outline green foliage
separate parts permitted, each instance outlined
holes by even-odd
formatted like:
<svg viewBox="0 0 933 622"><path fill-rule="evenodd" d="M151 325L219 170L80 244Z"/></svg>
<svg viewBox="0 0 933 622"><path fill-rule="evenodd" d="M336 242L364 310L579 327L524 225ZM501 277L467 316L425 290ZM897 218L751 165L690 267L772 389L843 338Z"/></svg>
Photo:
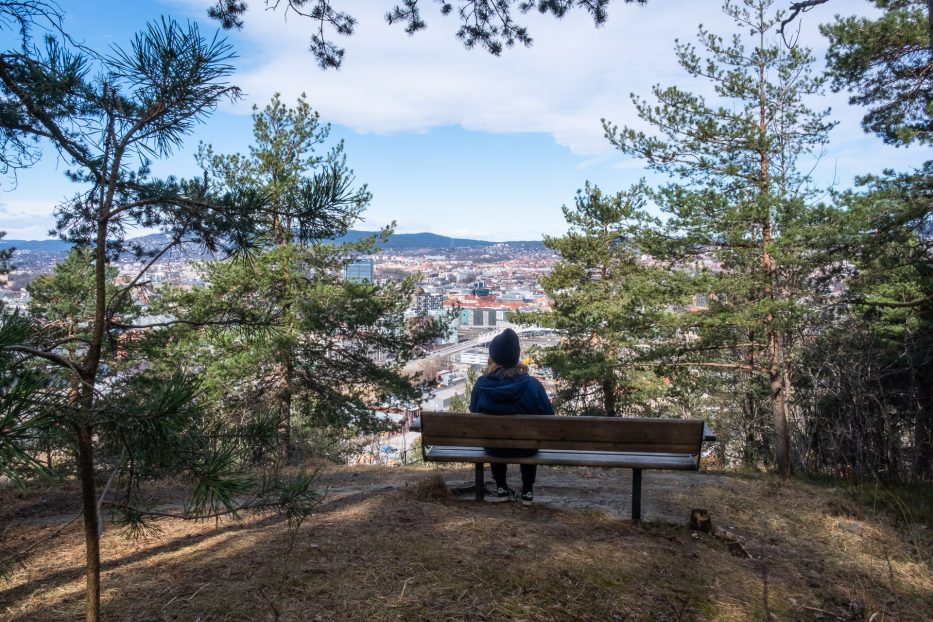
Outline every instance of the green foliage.
<svg viewBox="0 0 933 622"><path fill-rule="evenodd" d="M169 342L172 356L162 358L161 366L191 370L202 378L206 408L223 419L254 426L260 417L277 417L279 438L288 456L293 451L292 426L325 434L372 431L387 425L373 416L373 411L388 403L413 401L420 393L400 371L419 345L440 335L443 322L427 321L406 327L403 316L416 286L415 278L379 285L346 281L341 277L350 260L369 252L392 231L341 246L323 240L343 235L358 218L371 197L365 187L355 188L352 172L346 166L342 142L322 152L329 132L302 96L295 108L286 107L276 95L270 104L254 114L254 143L248 155L219 155L203 145L197 158L215 184L255 191L268 199L262 218L272 246L242 258L202 265L209 286L199 290L166 292L156 309L183 321L176 330L155 337ZM376 353L388 362L377 363Z"/></svg>
<svg viewBox="0 0 933 622"><path fill-rule="evenodd" d="M300 97L295 107L291 108L282 103L279 95L275 94L270 104L261 110L254 106L253 121L254 144L250 147L249 155L236 154L224 155L216 154L211 146L202 144L196 157L215 193L230 187L243 194L258 193L264 197L264 205L256 217L260 226L277 245L288 242L310 243L343 235L359 217L372 198L365 185L356 188L353 173L347 166L342 140L323 152L330 133L330 125L321 125L318 113L311 108L304 94Z"/></svg>
<svg viewBox="0 0 933 622"><path fill-rule="evenodd" d="M545 237L545 244L561 257L551 273L541 278L542 287L553 301L552 312L535 314L518 314L517 319L558 329L563 336L560 345L546 350L537 357L539 364L552 370L559 382L557 407L563 411L578 414L615 416L623 414L643 414L647 403L663 389L663 382L652 373L639 368L648 344L663 332L665 303L658 297L661 283L672 280L670 273L642 261L637 247L642 227L653 221L645 211L647 188L642 184L608 197L588 184L578 194L573 208L562 208L570 231L563 237Z"/></svg>
<svg viewBox="0 0 933 622"><path fill-rule="evenodd" d="M475 369L471 367L467 371L467 375L464 394L452 397L450 401L449 408L450 412L469 412L469 406L471 401L473 388L477 379L479 374ZM420 447L417 454L420 456Z"/></svg>
<svg viewBox="0 0 933 622"><path fill-rule="evenodd" d="M361 246L357 243L346 247L327 245L303 246L283 245L244 261L216 262L204 266L209 287L175 294L164 299L164 308L194 325L212 326L201 330L179 329L173 339L177 358L166 359L166 364L199 371L204 383L205 399L217 410L240 421L250 420L258 410L287 411L313 426L371 431L385 424L372 417L372 411L389 402L414 400L419 392L400 371L418 345L438 336L443 328L438 321L406 327L403 316L416 285L413 279L381 285L343 281L341 269ZM243 313L256 319L257 326L219 324L220 319ZM286 266L290 277L285 288L281 275ZM379 352L388 362L376 363L373 354ZM290 375L282 373L287 364Z"/></svg>
<svg viewBox="0 0 933 622"><path fill-rule="evenodd" d="M122 510L130 533L147 534L146 520L160 515L147 509L140 483L170 470L194 483L192 504L185 516L275 507L267 498L271 483L244 474L249 444L241 441L243 427L206 419L200 410L199 387L190 374L146 372L141 334L155 330L150 326L133 324L132 295L146 284L145 274L153 264L179 245L192 242L213 251L247 256L282 229L276 223L297 224L320 204L316 196L298 195L297 200L276 203L255 185L224 183L209 177L192 180L152 177L150 160L170 155L193 129L224 99L237 98L240 91L226 82L233 69L231 47L219 37L205 38L193 22L183 26L168 18L149 25L125 47L113 46L106 56L75 44L59 27L54 7L41 3L1 3L0 28L20 24L21 45L0 53L0 156L6 171L31 163L40 151L35 141L48 141L68 165L67 177L81 189L56 207L56 233L79 248L57 272L34 286L37 302L33 309L42 331L19 335L27 341L4 348L18 356L10 368L39 374L60 444L73 455L79 476L87 550L88 620L99 619L99 506ZM145 260L142 269L115 288L110 262L128 254ZM166 243L149 251L127 241L126 233L141 227L162 231ZM53 23L41 45L32 42L30 27L47 17ZM111 473L104 490L98 492L96 477L99 468ZM331 196L341 196L341 187L322 179ZM120 501L108 501L113 481L118 481ZM17 424L33 414L17 412Z"/></svg>
<svg viewBox="0 0 933 622"><path fill-rule="evenodd" d="M865 131L877 134L888 144L907 145L913 143L930 144L933 140L933 99L929 96L933 88L933 28L930 23L930 4L925 0L874 0L874 5L883 12L878 18L836 16L835 22L821 26L821 32L829 38L830 46L827 52L827 62L835 91L847 89L853 93L849 103L869 107L862 123Z"/></svg>
<svg viewBox="0 0 933 622"><path fill-rule="evenodd" d="M95 313L95 298L89 295L95 288L95 259L91 250L85 246L72 249L63 261L56 265L52 273L40 275L26 287L30 297L28 313L39 325L39 331L51 349L60 348L74 358L79 350L84 350L91 339ZM119 288L113 283L118 270L110 265L105 272L105 291L113 314L122 322L130 322L138 312L137 306L128 296L128 290ZM115 343L111 341L110 346L115 347Z"/></svg>
<svg viewBox="0 0 933 622"><path fill-rule="evenodd" d="M42 375L22 363L29 353L20 351L21 344L27 343L34 329L28 319L16 313L2 313L0 317L0 476L17 485L23 486L28 478L45 472L42 464L36 459L37 437L55 424L50 409L51 404Z"/></svg>
<svg viewBox="0 0 933 622"><path fill-rule="evenodd" d="M0 250L0 275L7 274L12 268L10 261L11 261L15 248L10 248ZM0 231L0 240L7 234L3 231Z"/></svg>
<svg viewBox="0 0 933 622"><path fill-rule="evenodd" d="M709 393L725 388L731 407L714 398L708 406L716 412L741 411L742 420L723 422L723 427L745 427L746 446L769 446L758 401L763 391L768 391L778 467L785 476L790 472L788 413L794 356L823 292L813 277L824 264L812 241L833 227L834 212L816 205L801 158L820 154L832 124L827 119L828 111L812 111L804 101L822 90L823 78L811 75L813 58L806 49L785 46L773 37L781 15L769 16L770 1L746 0L740 3L726 2L723 11L734 20L739 33L728 39L699 28L698 45L678 42L675 47L679 63L689 76L712 84L714 96L709 99L677 87L652 89L657 105L633 96L638 116L653 128L653 134L604 122L607 138L621 151L646 160L648 168L670 176L674 180L651 191L651 198L665 216L661 221L647 223L638 243L653 260L679 274L669 282L667 299L680 306L670 339L663 337L656 352L675 385L704 385ZM683 295L696 296L692 306Z"/></svg>
<svg viewBox="0 0 933 622"><path fill-rule="evenodd" d="M838 200L847 210L837 241L846 260L841 271L846 283L842 299L837 301L836 312L803 357L808 370L800 387L812 405L807 434L807 460L811 469L891 482L933 477L933 346L933 312L933 277L930 235L933 198L933 164L905 175L887 171L883 175L862 178L858 189L840 194Z"/></svg>

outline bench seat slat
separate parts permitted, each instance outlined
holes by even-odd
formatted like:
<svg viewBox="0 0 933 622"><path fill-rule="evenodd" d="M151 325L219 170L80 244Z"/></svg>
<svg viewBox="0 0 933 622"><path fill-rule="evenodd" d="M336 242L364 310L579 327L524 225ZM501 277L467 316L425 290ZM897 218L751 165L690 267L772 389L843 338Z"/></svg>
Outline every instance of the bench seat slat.
<svg viewBox="0 0 933 622"><path fill-rule="evenodd" d="M522 445L511 444L516 447L544 447L563 448L572 443L604 443L605 447L581 446L585 450L609 450L638 452L649 446L658 446L651 450L661 453L698 452L703 432L703 422L698 420L656 419L628 419L600 417L560 417L537 415L505 415L458 414L454 415L424 411L422 415L422 432L428 444L453 445L500 446L487 441L495 439L508 443L518 441L537 444Z"/></svg>
<svg viewBox="0 0 933 622"><path fill-rule="evenodd" d="M589 440L567 440L553 439L549 440L529 439L500 439L483 437L427 435L423 433L424 441L432 445L466 447L499 447L503 448L575 450L597 452L653 453L692 454L698 453L699 445L697 441L690 443L677 443L607 442L599 439Z"/></svg>
<svg viewBox="0 0 933 622"><path fill-rule="evenodd" d="M445 462L457 462L564 465L648 469L696 470L698 466L696 456L684 454L606 452L557 450L539 450L535 455L528 457L499 457L491 456L480 447L455 447L434 445L425 449L425 457L428 461Z"/></svg>

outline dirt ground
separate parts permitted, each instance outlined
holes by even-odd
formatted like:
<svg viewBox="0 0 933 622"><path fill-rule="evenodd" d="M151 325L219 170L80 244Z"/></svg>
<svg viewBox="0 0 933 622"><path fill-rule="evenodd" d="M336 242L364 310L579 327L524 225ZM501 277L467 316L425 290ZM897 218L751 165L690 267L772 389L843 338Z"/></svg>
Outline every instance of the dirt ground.
<svg viewBox="0 0 933 622"><path fill-rule="evenodd" d="M320 474L325 500L297 533L290 534L280 517L245 517L240 523L161 521L161 533L144 541L127 541L115 527L104 531L102 593L104 620L150 621L177 620L223 621L554 620L810 620L933 621L933 536L928 525L859 506L836 489L758 475L644 472L642 525L630 523L630 471L540 467L534 505L482 503L447 492L472 484L472 468L329 467ZM11 621L78 620L83 612L83 549L79 522L68 523L78 512L76 492L66 487L27 492L0 491L0 534L6 547L24 547L67 524L59 537L40 546L31 562L0 584L0 618ZM692 508L707 509L716 528L712 534L694 532L686 525ZM441 475L447 487L437 487L436 475Z"/></svg>

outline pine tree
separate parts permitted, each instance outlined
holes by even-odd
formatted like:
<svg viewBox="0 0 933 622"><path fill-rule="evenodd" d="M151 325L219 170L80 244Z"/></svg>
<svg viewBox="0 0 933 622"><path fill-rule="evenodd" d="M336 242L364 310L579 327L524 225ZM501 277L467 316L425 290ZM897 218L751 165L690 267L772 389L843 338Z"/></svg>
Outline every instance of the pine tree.
<svg viewBox="0 0 933 622"><path fill-rule="evenodd" d="M821 26L821 31L829 40L830 46L827 52L827 63L835 91L848 90L853 92L850 103L870 108L863 119L863 129L879 136L887 143L901 145L933 143L933 14L933 4L928 0L873 0L882 13L878 18L837 16L833 23Z"/></svg>
<svg viewBox="0 0 933 622"><path fill-rule="evenodd" d="M863 457L867 448L874 448L872 460L864 460L860 470L894 480L906 472L918 479L933 477L933 370L929 341L933 287L930 273L933 163L928 162L906 174L889 170L857 180L858 188L838 197L846 212L844 243L840 245L852 264L852 275L846 280L845 304L836 338L855 341L861 352L852 358L862 361L867 350L876 364L868 368L857 363L839 370L841 384L862 369L861 384L883 386L885 390L873 392L873 398L850 410L862 410L852 421L865 422L864 433L847 440L861 451L851 453ZM820 28L830 41L826 60L834 89L851 91L850 102L867 107L862 127L888 143L902 146L932 144L933 136L933 3L928 0L877 0L873 3L882 11L878 18L840 17ZM834 392L852 396L852 404L857 404L865 389L852 381L848 390ZM905 439L912 439L913 460L900 458L898 446ZM912 462L909 470L897 462Z"/></svg>
<svg viewBox="0 0 933 622"><path fill-rule="evenodd" d="M609 141L623 152L646 160L648 168L671 176L676 180L655 190L653 198L667 218L645 242L652 255L675 268L692 271L694 292L708 297L707 310L684 314L680 345L667 359L668 365L731 371L740 384L767 382L777 468L783 477L792 474L788 413L794 352L814 293L808 278L820 264L807 239L826 217L812 206L806 176L796 167L802 155L819 153L831 126L824 113L812 112L802 99L819 92L824 81L811 75L812 58L808 51L771 40L782 15L769 16L770 0L745 0L740 3L725 2L724 11L747 36L736 34L727 40L700 27L698 39L703 55L692 44L676 43L677 60L688 75L711 82L715 95L714 102L676 87L654 87L655 105L633 96L638 116L657 131L655 135L603 122ZM748 401L754 400L754 392L748 391Z"/></svg>
<svg viewBox="0 0 933 622"><path fill-rule="evenodd" d="M257 285L262 293L263 304L275 308L279 317L275 333L262 342L252 340L254 345L267 351L264 356L257 352L256 369L265 369L271 362L277 370L276 377L265 389L276 392L286 453L291 444L292 400L295 390L296 349L300 338L297 302L307 293L302 287L309 275L316 269L335 268L334 257L325 258L323 250L317 259L309 255L320 240L341 236L356 222L372 197L364 185L355 189L353 173L347 166L342 142L326 148L330 127L321 123L303 94L293 109L285 106L277 93L263 110L254 107L253 122L254 141L249 154L218 155L210 146L202 146L197 157L207 176L221 187L228 186L262 193L267 199L267 211L261 216L272 236L267 242L281 249L260 263L251 261L239 266L229 266L234 271L260 271L242 275L245 283ZM255 300L258 291L238 292L233 302ZM221 267L211 267L212 283L232 281L216 273ZM209 297L226 299L227 293L212 285ZM306 211L296 211L302 205Z"/></svg>
<svg viewBox="0 0 933 622"><path fill-rule="evenodd" d="M386 423L374 420L371 412L390 400L414 400L417 390L399 372L418 344L437 335L441 324L428 321L408 330L402 316L415 287L414 279L380 285L344 281L344 268L352 259L371 252L375 243L385 240L390 232L341 246L328 240L344 235L360 216L371 198L365 185L356 188L341 142L327 147L329 131L302 96L293 109L283 104L277 94L268 106L254 112L254 142L248 154L217 155L209 145L201 148L198 158L207 177L219 185L262 194L268 200L261 218L268 233L267 249L249 258L204 265L208 287L168 297L165 309L195 326L210 316L246 314L255 327L248 336L218 330L200 331L181 337L176 349L182 366L202 369L216 408L241 419L268 415L278 422L285 454L292 452L292 421L342 436L370 430ZM375 364L376 352L391 362Z"/></svg>
<svg viewBox="0 0 933 622"><path fill-rule="evenodd" d="M41 422L67 431L75 452L77 477L80 483L86 550L87 620L100 618L100 508L105 505L120 513L131 531L141 532L152 515L137 493L141 480L169 472L191 476L194 499L184 517L214 516L244 508L265 509L282 506L291 517L306 511L315 500L310 478L301 475L289 481L276 477L250 477L241 472L241 451L233 435L207 427L195 402L196 380L181 373L160 379L143 373L108 376L121 348L134 342L126 334L151 328L130 323L118 313L145 282L145 274L156 261L184 243L195 243L219 252L246 252L263 237L264 223L255 216L264 212L265 197L248 189L215 191L202 180L156 179L150 173L151 159L167 157L222 100L238 97L238 90L228 83L232 50L222 39L203 37L195 25L182 26L166 17L135 36L127 48L115 47L105 56L71 43L52 4L25 2L0 2L0 27L19 27L20 47L0 52L0 97L2 101L3 156L6 166L21 166L35 156L34 141L45 141L69 164L68 177L81 189L56 209L56 234L86 250L91 260L92 289L85 294L92 312L75 341L50 340L33 326L5 318L6 325L16 327L14 343L4 342L4 375L14 386L27 375L44 379L37 386L58 401L51 420ZM145 260L144 267L116 290L108 287L110 267L115 258L133 254ZM166 243L149 252L126 240L126 233L139 226L160 229ZM110 483L99 492L96 478L103 467L121 490L117 499L109 502ZM34 44L30 32L38 24L47 26L43 44ZM72 380L62 390L53 380L63 372Z"/></svg>
<svg viewBox="0 0 933 622"><path fill-rule="evenodd" d="M832 368L834 373L810 373L821 380L826 397L817 404L808 437L811 459L832 468L846 467L859 475L893 482L905 479L928 480L933 476L933 324L933 243L930 235L933 224L933 165L927 163L922 169L907 174L890 172L859 179L858 187L837 197L845 212L838 243L839 253L845 257L844 290L834 306L836 312L808 358L813 369ZM838 361L850 361L837 367Z"/></svg>
<svg viewBox="0 0 933 622"><path fill-rule="evenodd" d="M553 309L547 313L519 314L518 319L557 329L561 334L561 343L538 354L539 364L552 370L559 383L557 405L562 411L576 414L614 416L646 413L646 404L663 389L663 383L657 376L638 367L646 349L663 331L663 305L657 297L659 279L670 277L656 267L642 261L637 244L639 229L651 220L645 212L647 189L640 184L610 197L588 184L578 193L573 207L563 206L564 217L570 228L566 235L559 237L545 236L545 245L556 252L560 259L551 272L541 279L542 288L553 301Z"/></svg>
<svg viewBox="0 0 933 622"><path fill-rule="evenodd" d="M177 329L160 337L171 341L172 356L163 356L159 365L197 371L203 379L203 398L212 414L242 423L271 420L294 452L302 435L338 441L383 429L390 422L373 417L384 406L414 402L421 390L400 372L419 346L443 333L442 322L423 322L407 326L404 315L417 284L414 278L383 284L357 283L343 279L345 265L373 243L371 239L351 244L282 245L244 260L205 264L206 288L168 293L157 308L202 329ZM212 326L204 320L211 317L240 317L234 326Z"/></svg>

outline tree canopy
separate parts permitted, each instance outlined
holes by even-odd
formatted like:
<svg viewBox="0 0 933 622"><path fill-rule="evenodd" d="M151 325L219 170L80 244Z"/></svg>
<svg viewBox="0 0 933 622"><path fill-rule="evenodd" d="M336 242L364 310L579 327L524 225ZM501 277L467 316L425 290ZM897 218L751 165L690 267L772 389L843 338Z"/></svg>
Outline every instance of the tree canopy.
<svg viewBox="0 0 933 622"><path fill-rule="evenodd" d="M442 16L457 15L460 25L456 35L468 49L479 47L494 55L500 55L504 49L518 44L530 46L533 40L527 28L517 21L516 14L525 14L534 11L560 19L573 10L581 10L590 14L596 26L602 25L608 18L608 8L613 0L461 0L455 3L443 0L436 3ZM333 35L348 36L353 34L358 20L340 7L345 4L337 0L265 0L265 8L294 14L312 21L314 30L308 48L322 69L339 68L343 63L345 49L329 38ZM384 16L386 23L402 25L407 34L412 35L428 26L422 10L424 0L403 0L390 6ZM248 4L242 0L216 0L207 12L211 18L218 20L225 29L242 28ZM645 4L648 0L624 0L625 3Z"/></svg>
<svg viewBox="0 0 933 622"><path fill-rule="evenodd" d="M933 5L927 0L877 0L873 3L883 12L878 18L836 16L835 22L821 26L821 31L829 40L830 46L827 52L827 61L835 90L848 90L852 92L850 103L867 107L868 111L863 120L864 129L879 136L887 143L900 145L933 143L933 22Z"/></svg>

